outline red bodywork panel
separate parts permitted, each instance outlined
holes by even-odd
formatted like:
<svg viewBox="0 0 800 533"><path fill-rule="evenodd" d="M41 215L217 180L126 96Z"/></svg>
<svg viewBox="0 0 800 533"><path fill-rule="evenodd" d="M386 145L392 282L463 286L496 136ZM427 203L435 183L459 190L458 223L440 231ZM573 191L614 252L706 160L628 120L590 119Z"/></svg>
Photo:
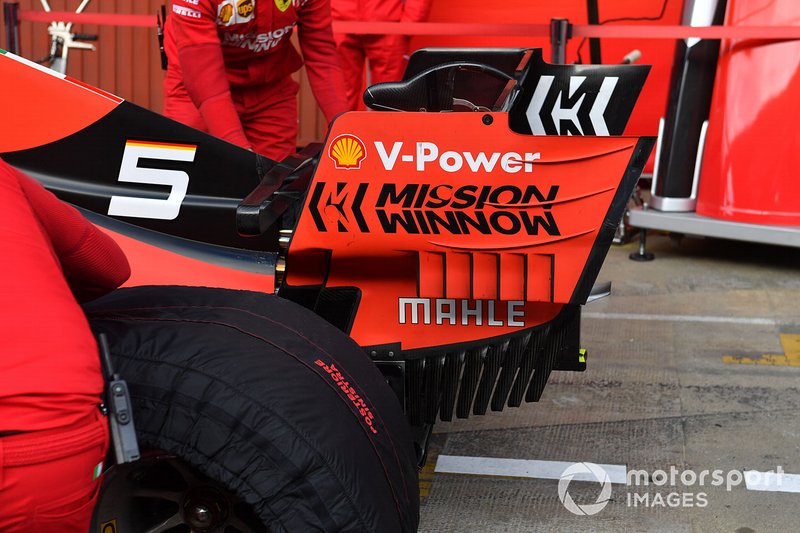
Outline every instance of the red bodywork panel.
<svg viewBox="0 0 800 533"><path fill-rule="evenodd" d="M800 187L797 183L797 170L800 165L800 137L796 132L800 109L800 42L794 41L767 44L757 41L727 41L722 42L718 64L698 192L697 213L711 217L747 223L800 226ZM800 4L794 0L772 0L768 2L729 0L726 24L734 26L776 26L796 24L800 15Z"/></svg>
<svg viewBox="0 0 800 533"><path fill-rule="evenodd" d="M638 137L539 137L516 134L507 128L507 114L457 113L448 114L382 113L378 121L374 112L344 114L334 122L289 249L286 281L288 286L359 287L362 295L350 335L364 347L401 341L403 350L468 342L520 331L552 320L566 303L583 303L586 297L576 290L611 205L637 147Z"/></svg>
<svg viewBox="0 0 800 533"><path fill-rule="evenodd" d="M160 285L176 285L221 287L240 290L248 290L267 293L274 293L274 276L266 273L262 274L240 270L197 259L150 244L100 226L100 229L112 237L124 252L131 266L131 276L123 286Z"/></svg>
<svg viewBox="0 0 800 533"><path fill-rule="evenodd" d="M49 143L69 136L102 118L123 101L122 99L73 79L59 74L18 56L13 56L14 61L2 61L3 79L12 81L3 83L3 100L16 104L3 106L2 126L4 131L15 134L0 136L0 153L31 148ZM39 95L46 95L47 101L31 102L32 98ZM42 76L44 71L50 76Z"/></svg>

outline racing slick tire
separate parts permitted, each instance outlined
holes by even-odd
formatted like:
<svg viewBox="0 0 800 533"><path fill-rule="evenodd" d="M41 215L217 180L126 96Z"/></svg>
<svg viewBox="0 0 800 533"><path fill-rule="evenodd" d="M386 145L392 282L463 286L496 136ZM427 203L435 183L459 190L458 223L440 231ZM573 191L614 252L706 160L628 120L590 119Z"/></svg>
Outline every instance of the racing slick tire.
<svg viewBox="0 0 800 533"><path fill-rule="evenodd" d="M398 400L373 363L353 340L307 309L278 297L254 292L207 288L158 286L122 289L84 306L93 331L107 335L115 371L129 384L139 446L180 459L198 472L197 479L210 478L247 505L269 531L306 532L314 531L415 532L419 521L418 476L412 437ZM229 512L223 503L205 504L201 518L216 525L191 530L216 531ZM154 523L166 524L187 512L186 494L176 498L171 516L153 516ZM95 518L95 526L117 517L112 513ZM156 527L139 522L141 529ZM141 508L134 513L141 520Z"/></svg>

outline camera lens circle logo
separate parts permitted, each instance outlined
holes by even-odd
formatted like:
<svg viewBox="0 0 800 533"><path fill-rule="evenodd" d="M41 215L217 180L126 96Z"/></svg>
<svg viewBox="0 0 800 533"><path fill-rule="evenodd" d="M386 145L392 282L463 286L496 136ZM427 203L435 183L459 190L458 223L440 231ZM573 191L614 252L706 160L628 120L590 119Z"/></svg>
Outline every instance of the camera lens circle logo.
<svg viewBox="0 0 800 533"><path fill-rule="evenodd" d="M565 508L574 514L591 516L596 514L605 508L610 499L612 489L610 479L607 472L597 464L585 462L573 464L564 470L561 475L558 486L558 492L559 498ZM595 503L581 504L576 503L568 491L570 483L576 476L581 480L591 481L594 480L601 484L601 489L596 499Z"/></svg>

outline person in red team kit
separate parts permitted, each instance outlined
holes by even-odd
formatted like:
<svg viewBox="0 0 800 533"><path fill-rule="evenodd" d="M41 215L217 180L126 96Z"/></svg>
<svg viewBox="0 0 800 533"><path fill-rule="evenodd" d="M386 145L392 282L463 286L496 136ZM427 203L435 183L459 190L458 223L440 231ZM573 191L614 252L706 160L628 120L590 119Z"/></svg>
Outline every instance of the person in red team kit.
<svg viewBox="0 0 800 533"><path fill-rule="evenodd" d="M276 160L291 154L296 150L298 85L290 76L305 63L311 88L327 120L331 121L336 115L347 110L344 85L331 30L330 0L170 0L171 12L165 27L165 50L168 60L165 88L164 115ZM298 29L302 58L290 41L295 25Z"/></svg>
<svg viewBox="0 0 800 533"><path fill-rule="evenodd" d="M126 280L131 272L124 254L112 239L99 231L73 208L63 203L38 183L0 160L0 290L2 350L0 354L0 530L4 533L52 531L67 533L88 531L100 481L99 477L109 444L108 421L99 411L104 381L96 342L78 302L93 299L113 290Z"/></svg>
<svg viewBox="0 0 800 533"><path fill-rule="evenodd" d="M362 95L364 90L364 69L365 61L369 61L370 84L401 80L405 69L410 37L405 35L389 35L345 34L335 33L335 38L342 68L344 74L349 110L363 109ZM334 20L380 22L422 22L426 20L430 9L431 0L330 0Z"/></svg>

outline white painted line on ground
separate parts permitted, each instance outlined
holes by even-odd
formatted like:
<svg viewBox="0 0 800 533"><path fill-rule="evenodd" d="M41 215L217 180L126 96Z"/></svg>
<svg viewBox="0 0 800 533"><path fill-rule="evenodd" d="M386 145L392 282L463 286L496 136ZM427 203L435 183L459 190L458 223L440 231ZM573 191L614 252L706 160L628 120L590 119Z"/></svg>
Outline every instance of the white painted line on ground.
<svg viewBox="0 0 800 533"><path fill-rule="evenodd" d="M678 322L726 323L733 324L756 325L775 325L788 323L791 321L778 320L766 318L733 317L713 316L675 315L640 314L630 313L613 313L583 312L582 317L597 319L626 320L653 321Z"/></svg>
<svg viewBox="0 0 800 533"><path fill-rule="evenodd" d="M783 473L750 471L744 471L745 482L747 490L758 491L800 493L800 475Z"/></svg>
<svg viewBox="0 0 800 533"><path fill-rule="evenodd" d="M576 462L497 458L464 456L438 455L434 473L460 474L505 477L559 480L563 472ZM800 474L790 474L783 472L762 472L749 470L743 472L746 489L752 491L760 491L794 493L800 493ZM607 473L612 484L627 484L627 467L623 465L598 464ZM589 472L575 474L572 479L576 481L599 481Z"/></svg>
<svg viewBox="0 0 800 533"><path fill-rule="evenodd" d="M531 478L559 480L565 469L571 466L576 462L513 459L461 456L439 455L436 464L435 473L442 473ZM611 483L626 484L627 469L625 465L617 465L599 464L607 472ZM582 481L598 481L591 473L577 474L572 479Z"/></svg>

